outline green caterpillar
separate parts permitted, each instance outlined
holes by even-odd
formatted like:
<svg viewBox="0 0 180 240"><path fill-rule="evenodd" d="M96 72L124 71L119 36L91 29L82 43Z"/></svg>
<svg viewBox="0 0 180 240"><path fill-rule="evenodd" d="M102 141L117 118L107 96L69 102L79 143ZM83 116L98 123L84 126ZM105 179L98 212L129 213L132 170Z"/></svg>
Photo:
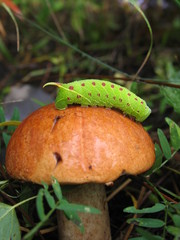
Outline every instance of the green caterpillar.
<svg viewBox="0 0 180 240"><path fill-rule="evenodd" d="M52 82L46 84L43 86L52 85L56 85L59 89L56 99L55 104L57 108L61 110L67 108L67 105L75 103L76 104L80 104L83 106L104 106L108 108L112 108L113 107L119 109L124 113L130 116L133 116L136 120L141 122L145 120L151 113L151 109L147 106L146 102L127 89L117 84L111 82L91 79L85 80L77 81L65 84L58 83Z"/></svg>

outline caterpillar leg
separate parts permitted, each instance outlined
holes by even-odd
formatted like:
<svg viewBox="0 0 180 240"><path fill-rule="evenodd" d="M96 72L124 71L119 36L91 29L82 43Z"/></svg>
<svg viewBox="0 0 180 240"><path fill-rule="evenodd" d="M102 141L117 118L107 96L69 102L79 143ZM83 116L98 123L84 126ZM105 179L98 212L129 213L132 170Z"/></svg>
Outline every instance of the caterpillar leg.
<svg viewBox="0 0 180 240"><path fill-rule="evenodd" d="M65 101L56 101L55 106L60 110L66 109L67 107L67 102Z"/></svg>

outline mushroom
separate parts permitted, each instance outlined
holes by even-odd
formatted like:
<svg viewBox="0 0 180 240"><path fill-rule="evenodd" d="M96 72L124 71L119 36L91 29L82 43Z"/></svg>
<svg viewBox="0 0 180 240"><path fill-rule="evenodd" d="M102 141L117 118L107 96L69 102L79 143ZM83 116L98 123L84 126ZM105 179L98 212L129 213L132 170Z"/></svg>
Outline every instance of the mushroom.
<svg viewBox="0 0 180 240"><path fill-rule="evenodd" d="M141 124L130 119L118 111L99 107L89 107L71 106L64 110L60 110L56 109L54 104L50 104L35 111L21 123L14 133L7 148L6 157L6 168L9 175L15 178L40 184L43 181L51 185L52 175L58 180L60 184L79 184L72 192L67 193L66 197L70 202L83 204L95 207L101 210L102 214L97 215L80 213L80 217L85 227L85 233L81 234L78 228L59 211L58 219L59 235L61 240L76 239L110 240L111 239L108 209L106 201L105 184L116 180L122 173L135 174L139 174L147 170L153 165L155 158L154 145L150 137Z"/></svg>

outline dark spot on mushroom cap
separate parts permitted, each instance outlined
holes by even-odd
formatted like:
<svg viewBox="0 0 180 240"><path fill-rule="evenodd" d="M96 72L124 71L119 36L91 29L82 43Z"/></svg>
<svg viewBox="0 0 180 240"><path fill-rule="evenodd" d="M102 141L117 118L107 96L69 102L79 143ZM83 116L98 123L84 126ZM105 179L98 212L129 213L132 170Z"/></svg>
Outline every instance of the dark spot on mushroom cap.
<svg viewBox="0 0 180 240"><path fill-rule="evenodd" d="M55 118L53 120L53 128L55 126L58 121L63 117L59 115L55 116Z"/></svg>
<svg viewBox="0 0 180 240"><path fill-rule="evenodd" d="M57 115L53 120L53 124L51 132L53 130L58 121L62 118L63 118L63 116Z"/></svg>
<svg viewBox="0 0 180 240"><path fill-rule="evenodd" d="M58 116L55 117L54 121L56 121L60 120L63 116L58 115Z"/></svg>
<svg viewBox="0 0 180 240"><path fill-rule="evenodd" d="M89 165L88 169L89 168L91 171L92 169L92 165Z"/></svg>
<svg viewBox="0 0 180 240"><path fill-rule="evenodd" d="M53 152L54 158L55 156L56 164L56 165L61 162L62 162L62 158L60 154L57 152Z"/></svg>

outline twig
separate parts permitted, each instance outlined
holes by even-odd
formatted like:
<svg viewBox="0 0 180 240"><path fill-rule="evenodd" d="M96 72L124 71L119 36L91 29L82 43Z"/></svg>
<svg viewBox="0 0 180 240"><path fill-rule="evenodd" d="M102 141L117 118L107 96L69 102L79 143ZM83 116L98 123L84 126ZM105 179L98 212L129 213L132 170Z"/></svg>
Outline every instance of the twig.
<svg viewBox="0 0 180 240"><path fill-rule="evenodd" d="M146 189L143 185L142 187L138 198L137 204L137 208L139 208L141 205L143 201L143 197L146 191ZM130 224L130 225L125 235L123 240L128 240L131 233L132 232L135 225L136 224ZM133 218L136 218L137 216L137 214L135 214L134 213Z"/></svg>
<svg viewBox="0 0 180 240"><path fill-rule="evenodd" d="M164 86L175 88L180 88L180 85L178 84L167 82L162 82L161 80L157 79L144 78L138 77L134 79L133 76L126 77L126 76L117 77L106 75L82 74L66 74L62 77L67 78L71 78L75 77L91 79L93 78L96 79L107 79L115 81L117 80L130 81L135 81L145 83L151 84L155 85Z"/></svg>
<svg viewBox="0 0 180 240"><path fill-rule="evenodd" d="M117 194L124 188L132 181L131 179L127 179L126 181L122 183L119 187L112 192L106 199L107 203L109 201Z"/></svg>

